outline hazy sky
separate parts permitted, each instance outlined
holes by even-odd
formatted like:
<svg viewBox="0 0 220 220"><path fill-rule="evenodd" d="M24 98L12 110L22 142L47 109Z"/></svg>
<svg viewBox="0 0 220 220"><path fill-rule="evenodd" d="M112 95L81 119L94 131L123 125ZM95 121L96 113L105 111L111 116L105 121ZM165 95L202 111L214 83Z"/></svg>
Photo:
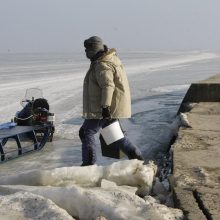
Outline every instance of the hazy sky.
<svg viewBox="0 0 220 220"><path fill-rule="evenodd" d="M83 46L83 40L91 36L97 35L104 39L105 43L110 47L115 47L121 50L220 50L220 0L113 0L109 1L101 0L0 0L0 52L75 52L84 51Z"/></svg>

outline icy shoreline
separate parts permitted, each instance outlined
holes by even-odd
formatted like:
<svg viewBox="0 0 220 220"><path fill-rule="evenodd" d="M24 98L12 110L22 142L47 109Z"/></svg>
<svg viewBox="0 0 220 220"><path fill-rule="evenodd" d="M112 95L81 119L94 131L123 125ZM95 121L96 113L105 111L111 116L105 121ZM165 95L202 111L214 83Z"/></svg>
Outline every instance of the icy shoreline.
<svg viewBox="0 0 220 220"><path fill-rule="evenodd" d="M126 161L117 162L107 166L99 166L95 165L87 167L65 167L41 171L30 171L20 174L8 176L0 180L0 190L1 194L0 199L1 206L0 213L11 213L21 219L29 219L23 216L28 216L32 219L58 219L53 217L59 214L59 219L69 219L63 216L68 213L78 219L96 219L101 216L107 219L149 219L153 220L164 219L182 219L182 211L160 204L158 200L149 195L152 190L157 198L168 195L166 191L155 177L157 169L156 165L152 162L144 166L143 161L133 160L124 160ZM47 204L41 213L37 212L38 206L43 207L43 204ZM32 202L39 201L36 205Z"/></svg>
<svg viewBox="0 0 220 220"><path fill-rule="evenodd" d="M56 113L56 135L53 143L49 143L42 151L6 164L1 164L1 175L2 179L6 180L9 174L14 176L23 174L28 172L33 175L35 170L50 171L49 174L53 172L55 168L77 166L81 164L81 144L77 134L81 123L80 116L82 106L81 101L83 78L88 67L88 63L86 59L78 55L70 54L66 55L56 54L52 57L50 54L26 55L13 54L4 57L1 62L0 75L1 80L0 83L3 94L0 98L1 104L0 108L1 122L9 121L20 108L19 102L22 98L25 92L26 88L35 87L41 88L52 107L52 111ZM172 122L176 114L177 109L183 97L184 90L193 81L202 79L211 75L219 69L219 53L208 55L198 51L198 52L147 53L126 53L122 56L128 75L131 87L133 115L131 120L125 121L124 126L131 141L138 145L148 159L152 159L158 161L158 168L162 171L160 176L156 177L153 183L152 194L155 198L147 197L151 203L157 204L154 198L158 199L161 203L166 204L169 195L160 183L166 178L169 173L169 155L160 154L156 159L153 154L149 157L152 151L159 150L164 151L172 136L175 131ZM36 194L30 195L34 191L30 191L25 195L23 191L0 197L4 200L8 197L8 202L4 202L6 210L12 211L12 202L17 205L19 210L27 206L21 206L28 201L30 196L30 201L34 201ZM102 158L99 147L97 149L98 159L97 164L104 166L114 163L115 159ZM37 186L34 190L46 188L44 190L65 188L67 197L70 192L66 189L73 186L55 186L51 187L47 186ZM12 192L13 186L19 191L18 183L14 182L9 188L7 193ZM136 187L133 186L132 196L137 197L142 201L143 199L135 195ZM82 186L79 186L80 195L88 194L87 191L81 190ZM28 179L28 185L24 186L26 190L32 188ZM91 188L94 189L100 188L101 182L106 185L104 180L100 182L99 187L95 186ZM109 190L116 183L108 182ZM56 195L58 199L65 196L61 193ZM146 210L150 210L144 202L143 206ZM49 219L44 216L42 214L41 219ZM28 219L27 215L19 219ZM45 209L40 214L47 213ZM44 197L46 205L48 199ZM126 210L125 204L121 208ZM52 207L48 205L48 211ZM115 186L120 189L122 186ZM68 199L69 203L73 200ZM136 211L141 210L137 207ZM139 219L148 219L140 217ZM70 138L69 140L62 138ZM158 194L158 190L162 191ZM160 167L160 164L165 165Z"/></svg>

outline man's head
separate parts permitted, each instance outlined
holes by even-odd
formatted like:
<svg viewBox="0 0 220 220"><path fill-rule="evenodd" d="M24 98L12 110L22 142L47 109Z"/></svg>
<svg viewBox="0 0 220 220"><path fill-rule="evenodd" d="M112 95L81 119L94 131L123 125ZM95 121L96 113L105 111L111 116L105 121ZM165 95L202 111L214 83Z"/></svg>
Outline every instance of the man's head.
<svg viewBox="0 0 220 220"><path fill-rule="evenodd" d="M92 59L98 52L106 50L104 49L104 45L103 42L101 38L97 36L93 36L89 38L84 41L84 47L86 48L85 50L87 58Z"/></svg>

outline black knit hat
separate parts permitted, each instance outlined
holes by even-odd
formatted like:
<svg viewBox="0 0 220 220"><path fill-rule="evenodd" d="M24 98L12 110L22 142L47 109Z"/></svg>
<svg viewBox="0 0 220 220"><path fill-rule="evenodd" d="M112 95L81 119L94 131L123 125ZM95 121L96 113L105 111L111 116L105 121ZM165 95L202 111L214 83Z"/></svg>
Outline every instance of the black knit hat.
<svg viewBox="0 0 220 220"><path fill-rule="evenodd" d="M103 42L101 38L97 36L93 36L89 38L84 41L84 47L87 49L91 49L96 51L100 51L104 50L104 47Z"/></svg>

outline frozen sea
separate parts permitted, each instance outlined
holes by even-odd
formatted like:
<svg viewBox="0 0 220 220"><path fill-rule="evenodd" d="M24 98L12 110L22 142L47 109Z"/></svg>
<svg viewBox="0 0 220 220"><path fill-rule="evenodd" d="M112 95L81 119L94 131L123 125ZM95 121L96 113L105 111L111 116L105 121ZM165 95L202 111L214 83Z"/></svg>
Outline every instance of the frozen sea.
<svg viewBox="0 0 220 220"><path fill-rule="evenodd" d="M102 213L110 219L182 219L181 211L163 206L149 196L145 197L145 201L135 195L135 190L128 187L123 187L119 185L130 185L131 181L134 187L142 185L144 189L152 187L153 178L155 174L154 169L151 165L143 165L136 161L127 163L124 157L119 164L111 164L119 160L102 157L97 134L97 164L88 168L78 167L81 163L81 145L78 135L78 131L83 121L81 117L82 107L82 90L83 80L90 63L83 54L70 53L62 54L15 54L9 53L0 55L0 123L8 122L13 118L16 112L22 109L20 102L25 96L26 88L39 88L43 90L44 97L48 100L51 110L56 116L54 141L47 144L42 150L8 162L0 164L0 206L1 219L39 219L40 214L42 219L72 219L71 215L83 219L94 219ZM154 160L168 149L169 143L174 133L173 126L177 111L184 96L191 83L219 74L220 70L220 52L200 51L137 52L122 52L118 53L125 67L130 84L132 100L132 117L122 121L122 126L127 132L129 137L141 150L147 160ZM83 188L75 183L93 184L93 188ZM111 171L108 177L105 176Z"/></svg>
<svg viewBox="0 0 220 220"><path fill-rule="evenodd" d="M83 79L90 63L83 54L70 53L62 54L8 54L0 54L0 124L11 120L17 111L21 110L20 102L24 97L26 89L31 88L39 88L43 90L43 95L49 102L51 108L51 112L54 112L56 117L55 128L56 126L55 142L47 145L45 150L38 153L38 168L68 165L77 165L81 163L81 147L78 132L79 128L83 121L81 118L82 106L82 91ZM123 128L127 131L129 137L142 151L146 159L153 159L159 151L165 151L173 133L170 126L174 119L180 104L187 90L191 83L207 78L220 72L220 53L214 52L189 51L179 52L140 52L119 52L118 54L125 66L130 84L132 100L132 118L127 120L122 121ZM115 161L101 156L99 143L97 138L98 164L105 165ZM30 161L30 168L33 168L31 162L35 160L36 155L31 155L27 159L23 158L26 169L28 169L27 161ZM6 167L13 170L14 165L10 163ZM39 161L39 157L42 158L42 162ZM62 148L62 143L66 143Z"/></svg>

